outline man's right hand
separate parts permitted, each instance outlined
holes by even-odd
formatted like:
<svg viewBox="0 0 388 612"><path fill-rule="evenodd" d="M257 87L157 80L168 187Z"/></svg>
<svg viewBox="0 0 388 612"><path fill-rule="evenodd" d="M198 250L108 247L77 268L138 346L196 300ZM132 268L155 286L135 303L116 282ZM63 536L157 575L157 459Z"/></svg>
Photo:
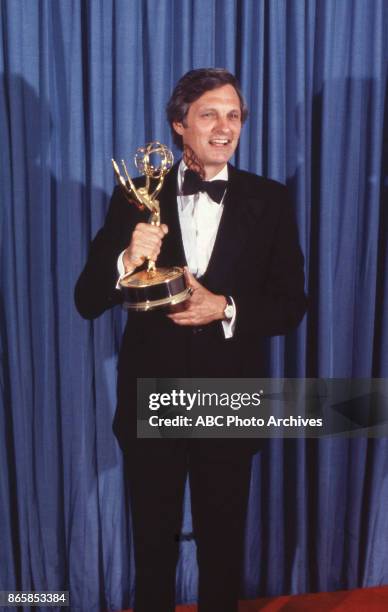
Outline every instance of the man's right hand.
<svg viewBox="0 0 388 612"><path fill-rule="evenodd" d="M168 227L164 224L157 226L146 223L138 223L132 234L131 242L125 251L123 257L123 261L126 273L131 273L138 267L143 264L146 259L150 259L156 261L161 249L162 240L168 232Z"/></svg>

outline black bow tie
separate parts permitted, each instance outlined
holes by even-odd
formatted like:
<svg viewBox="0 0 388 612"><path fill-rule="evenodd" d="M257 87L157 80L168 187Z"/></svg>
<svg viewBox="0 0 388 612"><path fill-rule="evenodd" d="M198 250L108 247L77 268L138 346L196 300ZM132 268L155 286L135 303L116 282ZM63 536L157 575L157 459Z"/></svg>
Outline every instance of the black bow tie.
<svg viewBox="0 0 388 612"><path fill-rule="evenodd" d="M184 175L184 179L182 187L182 191L183 195L191 195L200 192L207 192L211 199L216 202L220 203L226 190L227 180L203 181L197 173L187 168Z"/></svg>

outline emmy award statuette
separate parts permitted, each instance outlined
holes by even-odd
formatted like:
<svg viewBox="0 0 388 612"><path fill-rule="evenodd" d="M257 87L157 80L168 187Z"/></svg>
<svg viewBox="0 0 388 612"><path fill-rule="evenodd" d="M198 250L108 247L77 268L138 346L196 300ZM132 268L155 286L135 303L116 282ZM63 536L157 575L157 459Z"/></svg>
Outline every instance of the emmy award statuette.
<svg viewBox="0 0 388 612"><path fill-rule="evenodd" d="M120 285L124 295L124 301L123 306L128 309L139 311L147 311L153 309L166 307L178 304L189 298L191 294L191 289L187 287L183 268L176 266L169 268L157 268L154 261L148 259L147 268L134 273L128 273L121 278ZM113 166L117 181L129 203L137 205L142 211L146 208L151 212L148 222L154 225L160 226L160 207L157 197L161 189L166 175L173 165L173 154L165 145L155 141L137 149L134 160L136 167L140 173L146 177L145 187L136 187L129 175L124 160L121 161L124 177L120 172L118 164L112 159ZM154 189L151 185L151 179L158 181Z"/></svg>

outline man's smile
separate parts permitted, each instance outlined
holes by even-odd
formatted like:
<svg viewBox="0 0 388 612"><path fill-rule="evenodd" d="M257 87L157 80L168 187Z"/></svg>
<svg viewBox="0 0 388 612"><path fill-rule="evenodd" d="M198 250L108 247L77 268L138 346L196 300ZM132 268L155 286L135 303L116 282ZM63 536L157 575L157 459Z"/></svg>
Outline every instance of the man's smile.
<svg viewBox="0 0 388 612"><path fill-rule="evenodd" d="M227 145L231 143L231 139L229 139L225 137L221 137L217 136L218 137L214 137L209 140L209 144L213 146L222 147Z"/></svg>

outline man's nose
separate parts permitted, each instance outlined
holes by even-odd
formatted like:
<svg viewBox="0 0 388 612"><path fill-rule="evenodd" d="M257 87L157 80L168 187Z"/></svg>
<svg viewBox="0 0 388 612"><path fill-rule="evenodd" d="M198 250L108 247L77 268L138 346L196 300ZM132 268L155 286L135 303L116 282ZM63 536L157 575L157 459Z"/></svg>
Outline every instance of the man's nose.
<svg viewBox="0 0 388 612"><path fill-rule="evenodd" d="M228 131L230 129L229 120L227 116L218 116L217 122L217 126L216 124L217 129L224 131Z"/></svg>

